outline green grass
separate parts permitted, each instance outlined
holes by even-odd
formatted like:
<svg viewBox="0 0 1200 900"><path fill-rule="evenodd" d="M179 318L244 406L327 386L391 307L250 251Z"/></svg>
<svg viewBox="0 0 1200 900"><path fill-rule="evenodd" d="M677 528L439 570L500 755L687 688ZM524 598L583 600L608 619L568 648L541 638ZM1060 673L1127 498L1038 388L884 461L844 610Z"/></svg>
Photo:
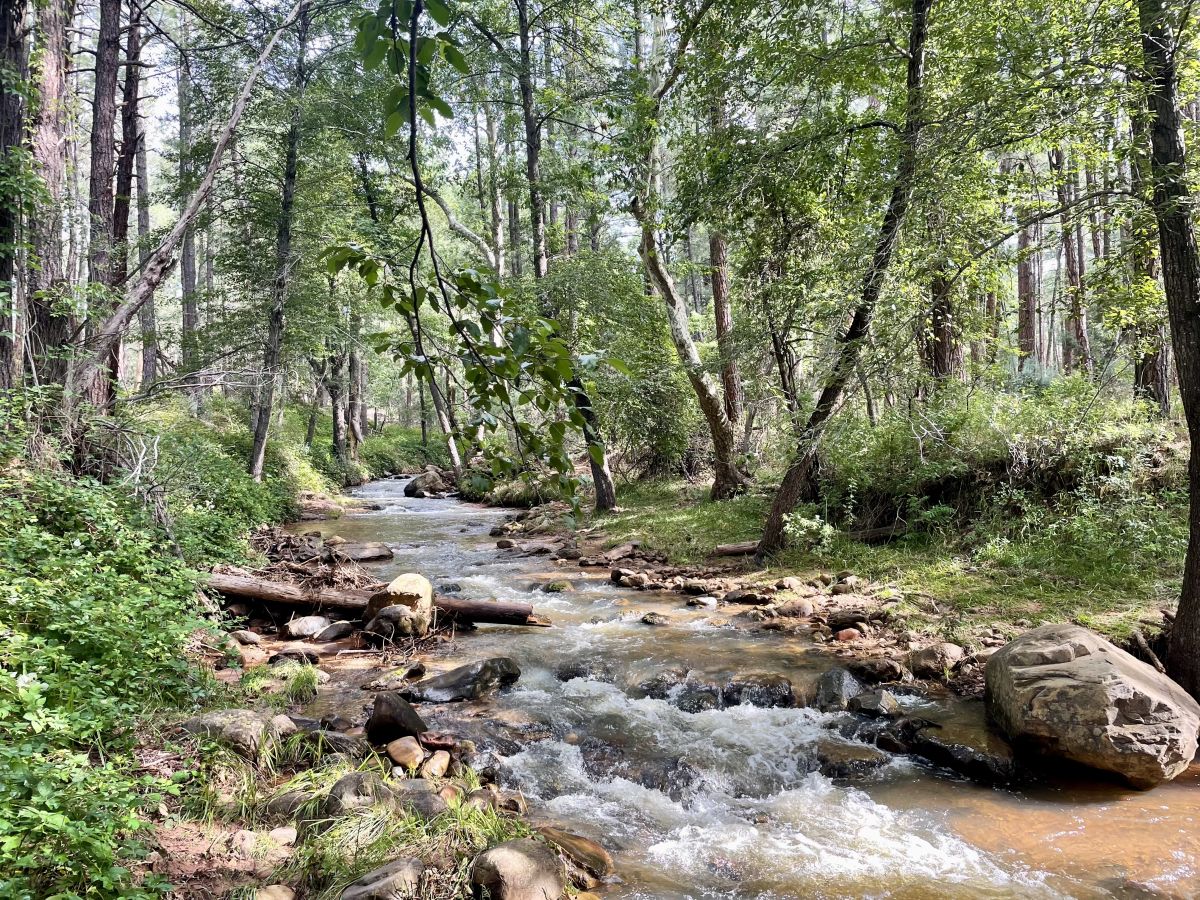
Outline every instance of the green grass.
<svg viewBox="0 0 1200 900"><path fill-rule="evenodd" d="M594 522L604 531L606 547L640 539L646 547L666 553L672 561L682 564L698 563L708 557L717 545L758 538L770 501L762 494L749 494L725 501L714 502L708 499L708 486L665 481L635 483L621 488L618 497L618 510L598 517Z"/></svg>
<svg viewBox="0 0 1200 900"><path fill-rule="evenodd" d="M1103 497L1073 493L1050 504L1028 502L1022 497L995 498L988 513L964 529L950 524L883 544L864 544L839 535L822 550L788 550L771 560L767 579L796 575L807 578L821 571L851 570L875 581L894 584L906 597L897 610L910 627L967 643L981 630L995 625L1012 634L1029 624L1073 620L1121 641L1147 620L1159 622L1161 609L1175 606L1187 536L1185 496L1176 492ZM655 482L621 490L618 512L596 519L608 546L636 539L666 554L672 563L695 564L704 561L716 545L755 539L760 533L769 498L754 494L723 502L709 502L706 487L675 482Z"/></svg>

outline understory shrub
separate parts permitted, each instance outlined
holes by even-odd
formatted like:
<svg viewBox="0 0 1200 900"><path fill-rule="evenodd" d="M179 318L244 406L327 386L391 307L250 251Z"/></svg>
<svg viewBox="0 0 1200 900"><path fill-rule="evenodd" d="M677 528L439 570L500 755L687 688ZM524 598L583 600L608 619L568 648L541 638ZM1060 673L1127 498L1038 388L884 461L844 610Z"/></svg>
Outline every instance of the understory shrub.
<svg viewBox="0 0 1200 900"><path fill-rule="evenodd" d="M142 897L158 893L153 883L134 886L126 862L138 854L139 808L159 801L153 791L171 788L139 773L134 754L137 726L152 710L195 702L205 685L187 663L184 649L195 626L196 576L174 557L169 546L120 489L8 463L0 475L0 897Z"/></svg>

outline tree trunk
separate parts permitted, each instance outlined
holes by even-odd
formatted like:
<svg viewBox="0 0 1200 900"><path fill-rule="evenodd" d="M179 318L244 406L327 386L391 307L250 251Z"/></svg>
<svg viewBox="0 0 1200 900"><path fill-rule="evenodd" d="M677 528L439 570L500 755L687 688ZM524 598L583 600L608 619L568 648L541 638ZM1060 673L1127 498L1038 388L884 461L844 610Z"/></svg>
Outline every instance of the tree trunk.
<svg viewBox="0 0 1200 900"><path fill-rule="evenodd" d="M363 427L364 413L361 394L362 384L362 367L357 345L361 328L361 321L359 315L353 314L351 324L351 335L347 366L348 370L347 383L347 407L348 445L350 458L357 459L357 449L365 440Z"/></svg>
<svg viewBox="0 0 1200 900"><path fill-rule="evenodd" d="M308 77L306 58L309 18L308 5L301 10L298 29L298 49L292 84L292 115L285 141L285 158L280 209L277 227L274 281L262 370L264 377L254 429L254 438L248 470L254 481L262 481L266 447L273 405L276 377L281 364L286 304L292 267L292 237L301 125L302 100ZM337 413L335 401L335 421Z"/></svg>
<svg viewBox="0 0 1200 900"><path fill-rule="evenodd" d="M139 123L136 152L138 245L139 267L144 268L149 258L150 212L151 199L149 181L145 127ZM154 299L152 294L138 313L142 344L142 366L141 383L143 390L157 379L158 353L156 315Z"/></svg>
<svg viewBox="0 0 1200 900"><path fill-rule="evenodd" d="M1093 367L1087 321L1087 310L1084 289L1084 266L1080 245L1080 234L1077 226L1071 222L1067 211L1071 205L1075 178L1073 170L1068 167L1066 153L1056 148L1048 152L1051 169L1056 173L1058 200L1062 212L1061 235L1067 284L1068 308L1065 324L1067 331L1063 343L1063 369L1068 373L1076 369L1090 375Z"/></svg>
<svg viewBox="0 0 1200 900"><path fill-rule="evenodd" d="M0 390L16 388L22 383L25 353L25 335L28 312L18 274L18 250L21 240L24 199L20 192L7 192L0 205L0 308L3 312L3 320L0 324ZM25 0L0 0L0 95L0 174L19 185L26 164L23 151L24 99L21 89L26 73L26 55L24 30Z"/></svg>
<svg viewBox="0 0 1200 900"><path fill-rule="evenodd" d="M127 29L121 115L121 142L116 171L116 186L114 202L113 247L114 255L112 281L114 285L123 284L128 276L129 237L134 175L139 143L140 127L139 114L141 38L140 7L131 2Z"/></svg>
<svg viewBox="0 0 1200 900"><path fill-rule="evenodd" d="M866 341L881 291L914 190L919 139L923 125L923 82L928 19L933 0L913 0L907 64L905 121L899 162L889 202L880 229L873 258L864 276L859 302L846 332L838 337L838 352L833 367L801 436L795 458L788 469L768 515L759 549L760 556L773 553L784 547L786 518L801 500L815 493L819 441L830 419L842 400L846 386L858 366L862 345Z"/></svg>
<svg viewBox="0 0 1200 900"><path fill-rule="evenodd" d="M517 7L521 64L518 71L518 80L526 147L526 173L528 185L534 271L535 278L544 277L548 271L548 250L545 215L546 211L541 172L541 131L535 108L531 29L528 5L528 0L516 0Z"/></svg>
<svg viewBox="0 0 1200 900"><path fill-rule="evenodd" d="M963 352L954 310L952 285L947 277L944 262L935 266L930 285L930 317L927 329L923 329L919 343L928 374L938 381L961 375L963 360Z"/></svg>
<svg viewBox="0 0 1200 900"><path fill-rule="evenodd" d="M31 146L35 171L41 178L43 189L34 199L35 204L29 223L31 259L28 297L30 316L27 340L29 354L37 370L32 374L42 383L63 384L67 371L67 362L74 325L71 316L62 312L58 300L65 291L67 282L63 242L63 205L67 184L69 88L67 77L69 63L66 30L73 14L66 0L47 0L37 6L36 44L38 48L35 77L38 99L32 125Z"/></svg>
<svg viewBox="0 0 1200 900"><path fill-rule="evenodd" d="M505 250L501 204L497 124L491 103L485 102L483 106L485 119L486 139L488 151L488 177L487 189L489 204L490 241L494 257L497 275L503 275L505 268Z"/></svg>
<svg viewBox="0 0 1200 900"><path fill-rule="evenodd" d="M1200 447L1200 258L1191 211L1194 205L1189 186L1178 88L1176 15L1183 15L1181 7L1166 6L1162 0L1138 0L1144 60L1149 89L1153 206L1158 224L1163 280L1181 397L1192 448ZM1200 452L1192 451L1189 465L1190 533L1178 610L1171 632L1167 672L1194 697L1200 697Z"/></svg>
<svg viewBox="0 0 1200 900"><path fill-rule="evenodd" d="M182 313L181 344L181 361L183 370L187 373L196 372L200 367L198 339L199 323L199 311L197 297L197 267L194 229L190 227L184 232L179 261L180 273ZM182 199L190 185L192 138L191 105L191 81L190 68L186 55L181 53L177 78L177 88L179 127L179 178ZM197 399L195 390L192 396Z"/></svg>
<svg viewBox="0 0 1200 900"><path fill-rule="evenodd" d="M117 80L120 61L121 0L99 0L99 30L97 42L90 142L89 211L90 232L88 262L88 281L105 288L113 285L114 181L116 157L115 137ZM120 362L121 341L119 337L107 347L104 364L108 377L97 379L93 384L92 400L98 407L108 408L113 401Z"/></svg>

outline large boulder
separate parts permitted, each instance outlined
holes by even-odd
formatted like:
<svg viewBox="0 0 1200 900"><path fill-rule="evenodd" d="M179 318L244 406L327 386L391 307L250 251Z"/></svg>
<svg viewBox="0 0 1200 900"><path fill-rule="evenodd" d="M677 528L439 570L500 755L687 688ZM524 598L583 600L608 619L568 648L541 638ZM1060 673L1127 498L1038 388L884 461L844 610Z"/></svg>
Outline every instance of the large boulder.
<svg viewBox="0 0 1200 900"><path fill-rule="evenodd" d="M369 742L378 745L385 745L404 737L416 737L429 729L415 709L396 692L383 692L376 695L372 711L365 725L365 731Z"/></svg>
<svg viewBox="0 0 1200 900"><path fill-rule="evenodd" d="M491 900L559 900L565 889L565 873L557 854L545 843L527 838L505 842L480 854L475 859L471 868L471 883L474 896Z"/></svg>
<svg viewBox="0 0 1200 900"><path fill-rule="evenodd" d="M1026 633L992 655L985 667L986 699L989 716L1019 748L1032 749L1120 775L1137 788L1150 788L1183 772L1195 757L1200 726L1200 705L1168 678L1084 627L1066 624L1041 626Z"/></svg>
<svg viewBox="0 0 1200 900"><path fill-rule="evenodd" d="M384 612L390 610L387 630L391 633L379 635L390 638L394 632L399 636L422 636L428 633L433 617L433 592L431 583L424 577L415 573L406 573L399 576L371 597L363 615L366 630L371 633L380 633L375 620Z"/></svg>
<svg viewBox="0 0 1200 900"><path fill-rule="evenodd" d="M427 470L412 478L405 486L403 492L406 497L423 497L431 495L448 493L451 489L445 482L437 471L432 469Z"/></svg>
<svg viewBox="0 0 1200 900"><path fill-rule="evenodd" d="M418 702L452 702L478 699L516 681L521 675L520 669L514 660L508 657L495 657L459 667L441 675L426 679L401 691L405 698Z"/></svg>
<svg viewBox="0 0 1200 900"><path fill-rule="evenodd" d="M724 701L727 706L748 705L763 707L791 707L795 705L795 698L792 685L789 679L781 675L767 674L734 675L724 687Z"/></svg>

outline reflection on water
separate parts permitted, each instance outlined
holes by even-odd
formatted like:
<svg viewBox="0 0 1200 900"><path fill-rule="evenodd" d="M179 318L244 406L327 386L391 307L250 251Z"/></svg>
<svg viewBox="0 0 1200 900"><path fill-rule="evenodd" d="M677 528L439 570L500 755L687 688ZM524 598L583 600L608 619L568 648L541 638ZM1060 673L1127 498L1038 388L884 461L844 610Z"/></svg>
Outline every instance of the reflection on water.
<svg viewBox="0 0 1200 900"><path fill-rule="evenodd" d="M503 773L532 798L534 813L601 840L614 851L623 880L608 896L659 900L710 897L891 897L900 898L1200 896L1200 778L1193 773L1146 794L1108 785L1084 784L1015 792L993 790L934 775L901 758L854 785L836 783L814 771L815 743L836 733L837 717L805 709L763 709L745 706L687 714L665 701L642 697L632 686L667 668L683 667L718 681L735 673L779 673L802 689L831 663L802 638L741 632L720 624L720 616L687 608L677 595L632 594L609 583L607 573L497 552L487 533L506 513L452 501L405 499L399 479L369 484L356 493L385 507L314 526L350 540L383 540L394 546L395 560L370 567L383 579L404 571L421 571L437 586L456 583L464 595L532 602L556 624L551 630L483 626L431 661L431 670L500 653L516 658L524 672L515 689L484 708L456 708L454 716L478 716L481 729L495 728ZM369 696L358 690L363 670L337 672L318 703L358 711ZM924 708L920 714L945 723L948 734L982 727L977 703ZM638 620L649 609L667 614L673 625L654 629ZM576 590L553 594L539 592L539 584L567 577ZM567 664L597 675L561 682L553 673ZM537 737L532 743L502 740L517 731ZM444 720L447 712L426 707L430 721Z"/></svg>

